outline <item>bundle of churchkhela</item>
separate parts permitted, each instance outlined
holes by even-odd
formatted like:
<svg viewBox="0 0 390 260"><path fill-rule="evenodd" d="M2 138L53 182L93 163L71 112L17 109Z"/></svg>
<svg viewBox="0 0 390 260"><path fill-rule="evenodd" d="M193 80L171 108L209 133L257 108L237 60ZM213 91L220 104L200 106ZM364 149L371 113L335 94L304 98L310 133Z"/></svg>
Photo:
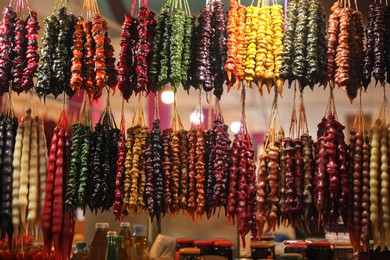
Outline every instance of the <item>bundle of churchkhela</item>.
<svg viewBox="0 0 390 260"><path fill-rule="evenodd" d="M301 91L308 86L313 89L314 85L324 83L327 63L326 54L327 47L325 13L322 4L317 0L294 0L289 2L287 10L287 19L285 32L283 40L283 53L282 51L283 64L280 70L280 77L288 81L290 86L294 80L298 80ZM330 41L332 38L332 32L329 28L330 36ZM335 40L337 44L337 35Z"/></svg>
<svg viewBox="0 0 390 260"><path fill-rule="evenodd" d="M228 127L225 123L222 115L219 100L216 99L215 109L216 111L214 120L212 126L207 132L206 161L206 214L208 218L215 214L218 208L218 213L221 207L224 207L226 213L226 207L228 192L229 173L231 165L231 161L230 154L231 156L230 146L231 142L229 138Z"/></svg>
<svg viewBox="0 0 390 260"><path fill-rule="evenodd" d="M117 84L117 70L115 64L114 51L108 31L107 21L101 16L96 0L84 0L84 9L86 12L86 18L79 16L75 18L74 27L71 44L72 48L71 58L71 69L70 87L74 92L80 89L86 90L90 98L96 100L102 95L104 88L109 87L114 91Z"/></svg>
<svg viewBox="0 0 390 260"><path fill-rule="evenodd" d="M88 94L91 99L98 99L102 94L103 88L108 87L114 89L117 83L117 71L115 65L114 50L108 32L107 22L100 14L96 1L92 0L85 0L84 5L87 15L86 20L81 16L76 17L72 14L67 14L67 7L59 2L52 15L46 18L45 23L45 28L43 40L43 46L41 50L41 61L38 70L38 80L36 88L39 96L46 96L52 94L56 97L64 92L71 98L79 89L84 89Z"/></svg>
<svg viewBox="0 0 390 260"><path fill-rule="evenodd" d="M283 47L283 26L284 22L283 13L283 7L278 4L269 5L268 1L259 1L257 6L250 6L246 7L235 0L229 2L230 7L228 14L227 28L228 42L227 61L225 65L225 70L228 76L228 84L229 88L233 86L238 88L245 79L247 85L251 87L253 82L257 85L261 95L264 84L270 93L273 86L277 85L280 93L282 92L283 80L280 75L283 59L282 55Z"/></svg>
<svg viewBox="0 0 390 260"><path fill-rule="evenodd" d="M36 85L36 91L41 98L51 94L55 97L57 97L64 92L70 97L72 97L74 93L70 86L71 72L72 47L73 43L72 39L74 31L75 18L73 14L68 14L69 7L67 7L66 3L59 1L54 7L53 13L45 19L44 26L44 34L42 40L41 57L38 68L38 79Z"/></svg>
<svg viewBox="0 0 390 260"><path fill-rule="evenodd" d="M69 208L65 206L65 195L68 179L70 165L71 135L65 110L62 110L58 124L54 130L53 136L51 140L48 162L45 196L42 217L42 226L44 245L46 256L50 257L52 250L52 245L54 245L54 252L56 260L62 258L69 259L71 253L75 224L75 212ZM22 175L20 180L20 185L23 186ZM22 170L23 168L23 157L22 159ZM25 138L23 130L23 140Z"/></svg>
<svg viewBox="0 0 390 260"><path fill-rule="evenodd" d="M126 146L126 152L124 164L125 170L123 184L123 194L122 211L125 216L138 214L145 209L144 195L146 180L145 165L146 167L146 158L145 154L148 135L148 129L145 123L140 94L137 98L137 108L133 118L132 126L127 129Z"/></svg>
<svg viewBox="0 0 390 260"><path fill-rule="evenodd" d="M256 178L256 223L260 237L270 231L275 232L276 225L280 222L279 218L284 221L288 213L287 209L291 209L288 206L289 200L295 196L292 194L291 185L295 188L294 183L293 176L288 176L287 168L286 164L292 161L285 157L285 161L281 159L286 155L283 152L283 145L284 131L280 124L277 104L278 90L275 86L275 94L272 106L270 119L268 128L264 143L264 147L259 157L259 166ZM267 230L264 229L267 223Z"/></svg>
<svg viewBox="0 0 390 260"><path fill-rule="evenodd" d="M13 236L14 230L12 222L12 213L13 207L12 203L13 199L13 173L14 172L13 163L16 136L18 127L18 119L14 116L11 99L9 99L6 110L2 114L0 118L0 168L2 173L0 179L0 213L1 219L0 223L1 239L4 239L6 234L7 234L9 238ZM9 243L11 244L11 239L9 239Z"/></svg>
<svg viewBox="0 0 390 260"><path fill-rule="evenodd" d="M86 209L87 205L87 188L88 176L92 169L90 161L91 159L92 139L92 122L90 113L89 102L87 95L84 95L84 99L77 122L72 127L72 141L70 155L70 163L68 183L66 188L65 205L71 209L75 210L77 208Z"/></svg>
<svg viewBox="0 0 390 260"><path fill-rule="evenodd" d="M163 6L157 22L156 31L156 35L152 47L152 57L149 74L151 86L150 90L155 92L163 89L165 85L169 83L172 89L176 92L182 83L184 89L189 90L190 84L192 72L190 65L194 61L191 55L193 41L196 40L194 32L195 23L195 19L191 14L187 0L167 0ZM208 53L203 54L208 56Z"/></svg>
<svg viewBox="0 0 390 260"><path fill-rule="evenodd" d="M326 112L324 117L318 125L317 138L315 145L315 160L314 185L313 196L315 205L317 212L317 227L319 230L322 224L324 231L329 225L329 229L338 233L338 219L340 215L343 216L347 203L348 194L345 185L340 185L345 183L348 178L347 167L347 145L345 144L343 131L345 127L338 121L334 103L333 88L330 88L330 96Z"/></svg>
<svg viewBox="0 0 390 260"><path fill-rule="evenodd" d="M12 207L12 223L15 235L32 234L38 235L38 228L42 215L44 205L47 167L47 152L46 139L44 131L43 120L36 114L30 108L22 118L17 130L15 139L16 141L14 148L13 159L10 169L13 170L12 175L12 203L10 204Z"/></svg>
<svg viewBox="0 0 390 260"><path fill-rule="evenodd" d="M387 3L383 3L382 1L374 1L376 2L369 5L368 14L368 23L366 29L366 46L364 54L363 79L363 85L366 89L374 76L377 85L378 81L382 86L386 82L390 83L390 41L387 35L390 31L390 25L389 21L390 17L390 11Z"/></svg>
<svg viewBox="0 0 390 260"><path fill-rule="evenodd" d="M357 250L367 252L369 247L370 231L370 158L369 141L366 130L363 110L360 96L360 100L358 110L356 114L353 126L350 130L350 142L348 147L347 162L347 173L349 177L345 180L340 181L342 192L347 193L347 207L343 209L345 213L340 212L348 229L351 245ZM387 125L384 130L386 133L386 141L387 139Z"/></svg>
<svg viewBox="0 0 390 260"><path fill-rule="evenodd" d="M389 223L389 192L387 188L389 180L388 171L388 163L389 159L388 155L389 145L389 124L388 120L389 112L389 104L385 95L381 106L374 119L370 131L370 149L369 154L370 158L369 177L369 182L370 206L369 210L371 227L370 228L375 248L379 246L381 251L385 250L385 247L389 247L389 239L388 235ZM367 166L361 166L365 171ZM360 141L364 143L365 139Z"/></svg>
<svg viewBox="0 0 390 260"><path fill-rule="evenodd" d="M120 42L121 50L119 55L118 68L118 87L121 92L123 97L127 100L134 94L135 95L139 93L148 93L151 89L154 83L150 82L150 78L151 62L155 62L152 58L152 47L155 36L161 34L161 24L159 28L155 19L155 14L149 9L148 0L141 0L139 8L137 12L137 18L134 17L135 5L136 2L133 3L131 14L126 14L124 22L122 26L122 32L120 38ZM163 18L166 14L162 13L159 15ZM176 42L171 42L173 46Z"/></svg>
<svg viewBox="0 0 390 260"><path fill-rule="evenodd" d="M236 219L243 246L245 247L245 237L250 231L256 241L258 236L256 224L256 175L255 173L256 167L254 163L254 150L250 136L247 130L245 110L245 88L243 85L241 92L241 126L239 132L236 134L231 147L231 165L229 173L229 188L227 200L227 214L228 220L233 222Z"/></svg>
<svg viewBox="0 0 390 260"><path fill-rule="evenodd" d="M15 1L11 1L10 5L4 7L3 14L3 19L0 25L0 96L11 89L19 94L24 91L26 92L33 88L34 83L33 80L37 70L39 58L38 51L38 44L37 40L39 28L37 17L37 13L30 9L28 1L20 0ZM23 18L24 9L28 10L27 18Z"/></svg>
<svg viewBox="0 0 390 260"><path fill-rule="evenodd" d="M110 93L108 90L106 100L106 106L98 122L95 126L90 138L89 163L90 169L87 178L85 201L89 209L96 214L99 211L108 211L113 206L115 198L114 194L116 186L115 186L118 151L117 146L119 134L111 108L110 101Z"/></svg>
<svg viewBox="0 0 390 260"><path fill-rule="evenodd" d="M364 30L361 12L356 9L351 8L350 2L346 1L336 1L331 8L331 14L329 20L328 34L329 34L327 54L326 84L332 83L332 86L337 86L343 88L346 92L351 102L357 97L358 89L362 86L363 76L363 63L365 58L364 47ZM379 57L383 56L375 56Z"/></svg>
<svg viewBox="0 0 390 260"><path fill-rule="evenodd" d="M216 0L214 1L209 1L206 5L200 12L198 19L198 24L193 33L193 40L192 45L193 51L191 60L193 69L191 76L191 84L196 89L200 88L207 92L212 91L217 98L220 99L223 93L223 85L226 80L226 73L224 69L227 57L227 42L226 35L227 31L226 24L226 17L223 4L221 0Z"/></svg>

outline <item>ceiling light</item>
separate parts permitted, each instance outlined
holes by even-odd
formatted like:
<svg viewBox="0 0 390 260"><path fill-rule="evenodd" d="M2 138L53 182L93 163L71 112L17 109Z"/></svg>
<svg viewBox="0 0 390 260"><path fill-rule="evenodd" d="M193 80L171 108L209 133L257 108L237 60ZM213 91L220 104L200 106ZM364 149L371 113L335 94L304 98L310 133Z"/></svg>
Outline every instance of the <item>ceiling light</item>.
<svg viewBox="0 0 390 260"><path fill-rule="evenodd" d="M166 90L161 93L161 99L163 103L168 104L172 104L174 101L174 92L171 90Z"/></svg>
<svg viewBox="0 0 390 260"><path fill-rule="evenodd" d="M230 128L233 133L236 134L240 131L241 126L241 122L237 121L233 121L235 122L232 122Z"/></svg>

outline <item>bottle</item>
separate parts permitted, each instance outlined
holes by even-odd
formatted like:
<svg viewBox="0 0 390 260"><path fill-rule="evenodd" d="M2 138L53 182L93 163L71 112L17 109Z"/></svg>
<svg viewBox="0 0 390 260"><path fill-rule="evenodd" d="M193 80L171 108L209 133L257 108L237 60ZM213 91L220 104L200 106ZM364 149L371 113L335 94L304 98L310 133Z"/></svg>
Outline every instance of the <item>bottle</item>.
<svg viewBox="0 0 390 260"><path fill-rule="evenodd" d="M131 242L130 259L133 260L148 260L148 252L147 254L148 246L148 241L146 236L144 233L144 226L142 225L134 225L134 232L131 238Z"/></svg>
<svg viewBox="0 0 390 260"><path fill-rule="evenodd" d="M109 226L109 224L107 223L96 223L95 227L96 231L94 236L91 242L90 247L89 255L89 259L98 260L105 260L106 251L107 247L107 234Z"/></svg>
<svg viewBox="0 0 390 260"><path fill-rule="evenodd" d="M116 242L117 234L115 231L111 231L107 232L107 249L106 253L105 260L118 260L117 246Z"/></svg>
<svg viewBox="0 0 390 260"><path fill-rule="evenodd" d="M127 254L126 250L124 246L124 237L122 236L117 236L116 238L117 250L118 256L118 260L128 260L129 258Z"/></svg>
<svg viewBox="0 0 390 260"><path fill-rule="evenodd" d="M86 260L90 259L88 257L87 244L84 242L77 242L76 245L76 249L73 254L71 258L71 260Z"/></svg>
<svg viewBox="0 0 390 260"><path fill-rule="evenodd" d="M126 252L127 256L130 256L130 252L131 236L130 223L128 222L121 222L120 225L120 231L119 235L124 237L124 245Z"/></svg>

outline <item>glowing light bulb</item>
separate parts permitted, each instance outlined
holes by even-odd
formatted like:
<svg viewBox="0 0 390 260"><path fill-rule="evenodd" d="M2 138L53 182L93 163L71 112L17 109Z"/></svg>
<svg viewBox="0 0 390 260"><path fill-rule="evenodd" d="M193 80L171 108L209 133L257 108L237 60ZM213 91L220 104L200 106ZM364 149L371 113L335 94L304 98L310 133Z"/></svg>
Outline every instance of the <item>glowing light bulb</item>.
<svg viewBox="0 0 390 260"><path fill-rule="evenodd" d="M163 103L168 104L172 104L174 101L174 94L172 90L166 90L161 93L161 99Z"/></svg>
<svg viewBox="0 0 390 260"><path fill-rule="evenodd" d="M234 121L233 123L232 121L230 128L233 133L236 134L240 131L241 125L242 124L238 121Z"/></svg>

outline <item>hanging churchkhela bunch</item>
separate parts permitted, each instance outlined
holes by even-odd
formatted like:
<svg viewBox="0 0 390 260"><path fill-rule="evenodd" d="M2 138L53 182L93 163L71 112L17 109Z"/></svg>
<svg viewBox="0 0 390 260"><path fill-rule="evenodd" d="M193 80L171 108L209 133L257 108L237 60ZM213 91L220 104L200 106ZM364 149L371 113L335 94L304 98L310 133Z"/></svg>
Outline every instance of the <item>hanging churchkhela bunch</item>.
<svg viewBox="0 0 390 260"><path fill-rule="evenodd" d="M268 130L265 139L264 147L259 159L259 166L256 179L256 223L260 237L270 231L275 232L276 226L280 218L285 222L288 217L288 210L289 208L288 203L290 198L295 197L289 192L293 192L289 187L295 183L288 174L286 164L290 162L287 157L285 157L286 161L282 160L283 152L283 145L284 131L280 124L277 104L278 92L277 86L275 88L275 93ZM264 231L265 226L267 223L267 229Z"/></svg>
<svg viewBox="0 0 390 260"><path fill-rule="evenodd" d="M203 113L201 98L201 88L198 91L198 103L195 112L197 118L191 125L190 129L188 132L188 151L189 157L188 162L189 166L188 179L188 197L186 214L194 220L196 215L197 222L198 220L199 222L206 211L207 202L206 191L206 186L207 160L206 156L207 138L207 133L204 128L204 124L202 119Z"/></svg>
<svg viewBox="0 0 390 260"><path fill-rule="evenodd" d="M221 207L224 207L226 213L226 207L228 192L229 169L231 165L230 156L231 155L230 148L231 142L229 138L228 127L224 122L220 107L219 100L216 98L216 112L212 127L207 132L206 163L206 213L208 218L215 214L215 213L218 208L218 214Z"/></svg>
<svg viewBox="0 0 390 260"><path fill-rule="evenodd" d="M150 90L155 92L163 89L168 82L175 93L181 85L188 91L190 84L190 80L191 70L190 65L192 61L191 52L191 42L195 40L194 31L195 19L192 17L187 0L168 0L163 6L157 23L156 34L152 47L152 58L149 75L151 86Z"/></svg>
<svg viewBox="0 0 390 260"><path fill-rule="evenodd" d="M254 159L254 148L253 150L251 139L246 126L245 103L245 87L242 85L241 96L241 112L242 114L240 131L235 136L231 150L231 165L229 175L229 191L227 201L227 214L229 221L234 221L236 219L243 245L245 248L245 237L250 231L256 241L258 237L258 233L256 225L256 179Z"/></svg>
<svg viewBox="0 0 390 260"><path fill-rule="evenodd" d="M8 235L10 245L12 240L10 239L13 235L12 214L12 204L13 182L12 177L14 169L13 168L13 163L16 133L18 126L18 120L14 114L11 102L11 99L9 99L6 109L2 114L0 118L0 167L1 171L0 184L0 210L1 222L0 220L1 239L4 239L6 234Z"/></svg>
<svg viewBox="0 0 390 260"><path fill-rule="evenodd" d="M127 150L124 164L125 170L123 185L123 195L122 212L124 216L138 214L145 209L144 194L146 182L146 158L145 153L148 136L148 129L145 123L144 114L141 101L141 95L137 95L137 107L133 119L132 126L127 129L126 150Z"/></svg>
<svg viewBox="0 0 390 260"><path fill-rule="evenodd" d="M19 94L24 91L29 91L33 86L33 79L37 70L39 58L37 51L38 49L38 45L37 41L39 28L36 12L30 10L28 1L17 0L19 1L11 1L10 5L5 7L3 11L3 19L0 25L0 95L9 91L10 88ZM22 17L25 5L28 10L28 16L24 21Z"/></svg>
<svg viewBox="0 0 390 260"><path fill-rule="evenodd" d="M223 93L223 85L226 79L226 73L224 69L227 57L226 20L225 14L223 8L223 3L219 0L209 1L203 9L202 9L198 18L198 24L193 33L193 54L192 52L193 61L194 75L191 76L192 81L191 83L195 89L201 88L207 92L214 91L214 94L219 100Z"/></svg>
<svg viewBox="0 0 390 260"><path fill-rule="evenodd" d="M345 219L345 210L348 204L347 197L347 192L344 186L347 178L347 145L345 144L343 131L345 127L337 120L337 114L335 108L333 92L333 88L330 88L330 96L325 116L318 125L317 138L317 142L315 145L315 154L314 191L313 195L315 204L317 211L317 228L320 229L321 223L324 230L329 226L330 229L338 233L338 219L340 215Z"/></svg>
<svg viewBox="0 0 390 260"><path fill-rule="evenodd" d="M343 222L347 224L351 243L354 249L361 251L368 252L370 233L370 155L368 137L365 128L364 115L360 95L360 100L358 109L353 126L350 130L350 143L348 147L347 169L347 179L340 181L342 192L347 193L348 203L347 219ZM387 125L384 131L387 137ZM345 219L344 214L341 214Z"/></svg>
<svg viewBox="0 0 390 260"><path fill-rule="evenodd" d="M146 152L146 185L144 197L148 210L149 216L153 222L154 216L159 224L161 219L161 215L165 212L163 207L164 203L164 186L164 174L162 166L163 158L163 140L160 128L160 124L158 106L158 96L156 93L155 98L155 110L154 117L153 126L148 136ZM188 154L186 154L187 149L185 145L185 147L181 147L181 153L186 156L182 160L188 160ZM184 167L182 167L182 175L184 175L189 171Z"/></svg>
<svg viewBox="0 0 390 260"><path fill-rule="evenodd" d="M70 166L70 157L71 133L68 127L68 121L65 110L62 110L58 124L54 130L54 134L51 140L48 162L46 185L46 190L42 218L42 227L45 251L49 257L51 253L52 243L54 243L54 252L56 259L64 258L69 259L71 252L75 226L74 211L65 206L65 196ZM20 180L20 186L23 185L22 175L23 169L23 157ZM25 137L23 133L23 147Z"/></svg>
<svg viewBox="0 0 390 260"><path fill-rule="evenodd" d="M283 80L280 76L280 70L282 65L283 37L283 26L284 22L282 5L278 4L269 5L265 1L262 7L258 7L251 6L247 8L245 35L247 43L247 48L245 64L245 78L249 86L253 80L257 85L261 96L263 92L262 89L264 84L267 87L268 93L271 91L272 87L276 85L280 93L282 93Z"/></svg>
<svg viewBox="0 0 390 260"><path fill-rule="evenodd" d="M326 68L326 30L325 15L322 4L317 0L294 0L289 3L287 11L287 20L285 34L283 41L284 50L282 54L283 60L283 64L279 73L283 79L288 80L290 87L294 80L298 80L301 91L308 85L312 90L315 84L324 84Z"/></svg>
<svg viewBox="0 0 390 260"><path fill-rule="evenodd" d="M376 2L369 5L368 16L368 22L366 30L366 47L364 55L363 78L363 84L366 90L371 81L372 75L375 79L375 85L379 82L382 86L386 82L390 82L390 41L387 35L390 31L390 25L389 21L390 17L390 11L388 5L380 1L374 1Z"/></svg>
<svg viewBox="0 0 390 260"><path fill-rule="evenodd" d="M92 122L90 114L89 101L85 94L78 120L72 127L72 140L70 158L70 165L68 183L66 187L65 205L74 210L79 207L85 210L87 206L87 188L88 176L91 169L90 161L91 157L91 152Z"/></svg>
<svg viewBox="0 0 390 260"><path fill-rule="evenodd" d="M228 90L233 86L238 88L244 80L244 66L246 51L245 26L245 6L241 4L238 4L236 0L229 0L229 8L227 20L227 48L228 46L227 55L227 60L224 68L227 74L228 84Z"/></svg>
<svg viewBox="0 0 390 260"><path fill-rule="evenodd" d="M87 181L86 192L85 199L87 204L91 211L97 214L98 211L108 211L113 206L115 198L114 194L115 190L116 171L118 155L118 151L117 146L119 134L112 112L110 102L110 93L108 90L107 95L106 106L91 136L90 157L89 164L90 170Z"/></svg>
<svg viewBox="0 0 390 260"><path fill-rule="evenodd" d="M390 129L388 120L390 106L385 95L383 102L373 121L373 123L370 129L370 160L369 179L370 207L369 209L371 226L370 226L374 244L374 248L380 247L381 251L385 250L385 247L389 248L389 239L388 235L389 223L389 192L387 188L389 180L387 171L389 160L388 154L389 148L389 129Z"/></svg>
<svg viewBox="0 0 390 260"><path fill-rule="evenodd" d="M285 137L279 145L280 162L280 179L278 191L279 200L278 205L280 214L279 218L281 223L288 224L301 228L305 227L307 232L310 233L310 222L314 221L314 201L313 197L314 159L314 150L313 141L308 131L305 106L303 96L303 90L300 94L299 119L296 114L295 101L294 102L290 128L288 137ZM293 90L296 91L296 85ZM295 100L295 92L294 99Z"/></svg>
<svg viewBox="0 0 390 260"><path fill-rule="evenodd" d="M176 95L173 107L171 122L171 126L163 131L162 135L163 139L163 158L162 167L164 179L163 184L163 188L166 193L164 196L164 205L165 213L169 214L173 217L177 215L182 208L184 214L186 214L187 201L188 195L188 183L187 183L189 168L189 156L187 136L188 134L184 128L177 110L176 103ZM198 158L202 157L200 161L204 162L204 149L199 149ZM199 221L204 211L202 206L202 212L196 211ZM200 135L204 135L205 131L203 129ZM204 175L199 173L199 178ZM200 180L199 183L203 183L204 180Z"/></svg>
<svg viewBox="0 0 390 260"><path fill-rule="evenodd" d="M346 92L351 102L357 97L358 89L362 86L363 76L363 65L365 57L364 48L364 30L362 22L362 15L359 10L351 8L350 3L345 1L348 4L344 4L344 1L336 1L331 9L331 14L329 20L329 26L328 31L329 35L327 55L326 85L328 83L334 83L330 86L337 86L343 88Z"/></svg>
<svg viewBox="0 0 390 260"><path fill-rule="evenodd" d="M70 86L71 73L72 45L72 37L74 32L75 18L73 14L68 14L68 7L65 1L59 1L54 7L53 14L45 19L44 33L42 41L43 45L41 49L41 59L38 68L38 79L36 87L36 91L41 98L51 94L56 98L64 92L70 97L72 97L74 93Z"/></svg>
<svg viewBox="0 0 390 260"><path fill-rule="evenodd" d="M224 6L222 0L216 0L212 2L213 17L212 24L214 33L211 39L211 52L212 56L211 61L211 69L214 87L214 95L220 100L223 93L223 86L227 78L224 68L227 58L227 27L226 29L227 18L224 10Z"/></svg>
<svg viewBox="0 0 390 260"><path fill-rule="evenodd" d="M69 75L71 94L81 89L85 90L91 99L95 100L99 99L103 92L104 88L109 87L114 92L117 84L117 72L115 64L114 51L108 31L107 21L101 16L96 0L85 0L83 6L86 12L86 20L81 16L74 18L74 29L70 38L71 53L69 54L71 59L70 75Z"/></svg>
<svg viewBox="0 0 390 260"><path fill-rule="evenodd" d="M11 169L13 169L12 178L12 223L15 235L32 234L38 234L38 228L42 214L45 195L45 182L47 170L47 151L46 140L44 132L43 121L39 116L33 115L33 111L29 109L21 120L16 133L16 141Z"/></svg>
<svg viewBox="0 0 390 260"><path fill-rule="evenodd" d="M120 43L121 51L119 55L118 70L118 87L122 94L122 95L127 101L133 94L136 95L140 93L148 93L151 89L151 84L149 74L151 63L153 60L151 58L152 46L156 33L156 27L155 14L149 9L148 0L141 0L139 8L137 12L137 18L134 18L134 11L136 3L134 0L132 6L132 14L126 14L125 20L122 26L121 41Z"/></svg>

